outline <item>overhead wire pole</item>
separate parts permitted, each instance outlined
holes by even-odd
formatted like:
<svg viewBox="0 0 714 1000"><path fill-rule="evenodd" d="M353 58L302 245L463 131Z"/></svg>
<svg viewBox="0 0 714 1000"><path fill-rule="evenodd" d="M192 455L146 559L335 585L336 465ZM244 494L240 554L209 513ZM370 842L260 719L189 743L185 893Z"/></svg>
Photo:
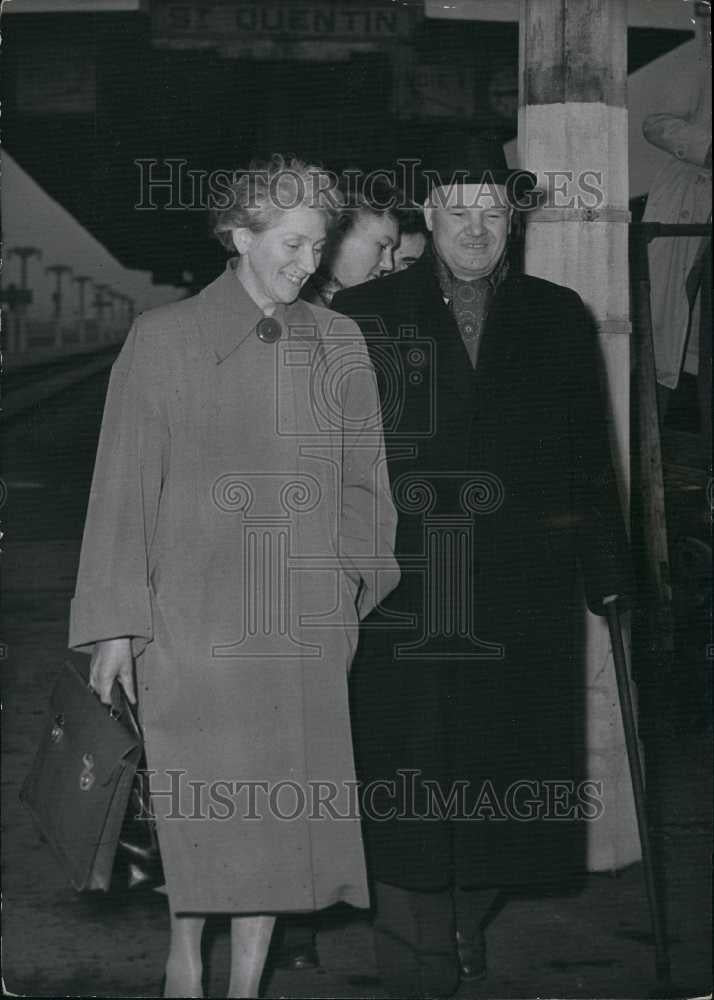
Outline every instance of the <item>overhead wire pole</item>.
<svg viewBox="0 0 714 1000"><path fill-rule="evenodd" d="M8 249L8 256L17 256L20 260L20 283L21 305L18 311L17 336L16 349L21 353L27 349L27 310L32 298L32 293L28 283L28 260L35 256L41 259L43 250L34 246L15 246Z"/></svg>
<svg viewBox="0 0 714 1000"><path fill-rule="evenodd" d="M73 278L73 282L78 285L78 336L80 345L85 342L86 334L86 292L85 287L92 279L86 275L78 275Z"/></svg>
<svg viewBox="0 0 714 1000"><path fill-rule="evenodd" d="M67 274L71 274L73 269L67 265L56 264L45 267L46 273L55 275L55 290L52 297L53 301L53 317L55 325L55 347L62 348L62 325L63 277Z"/></svg>
<svg viewBox="0 0 714 1000"><path fill-rule="evenodd" d="M107 339L107 333L104 323L105 311L109 305L110 301L107 295L110 286L107 283L94 283L95 294L93 302L96 311L98 332L97 338L100 343Z"/></svg>

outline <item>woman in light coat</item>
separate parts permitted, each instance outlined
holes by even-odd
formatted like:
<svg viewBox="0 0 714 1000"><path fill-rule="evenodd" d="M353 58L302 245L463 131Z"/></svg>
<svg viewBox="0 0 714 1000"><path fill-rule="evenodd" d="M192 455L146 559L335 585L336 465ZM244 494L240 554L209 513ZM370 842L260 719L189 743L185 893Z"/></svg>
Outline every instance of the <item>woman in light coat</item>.
<svg viewBox="0 0 714 1000"><path fill-rule="evenodd" d="M230 997L256 997L276 913L312 911L341 901L364 907L368 902L348 713L347 675L357 642L358 621L395 586L399 574L392 551L396 520L389 490L375 377L361 335L352 321L296 297L318 265L336 203L325 174L300 162L275 158L238 176L227 207L217 213L216 231L238 254L220 277L195 297L149 312L136 320L112 372L91 492L70 630L70 646L92 652L90 682L105 703L116 678L139 704L171 915L171 941L166 970L165 996L202 996L201 937L206 913L232 914Z"/></svg>

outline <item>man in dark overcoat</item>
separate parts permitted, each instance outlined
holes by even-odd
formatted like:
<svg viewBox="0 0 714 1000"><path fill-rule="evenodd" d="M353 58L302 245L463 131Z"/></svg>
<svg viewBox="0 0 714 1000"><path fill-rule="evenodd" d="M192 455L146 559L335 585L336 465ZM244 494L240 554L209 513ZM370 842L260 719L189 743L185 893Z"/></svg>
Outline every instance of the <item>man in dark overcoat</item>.
<svg viewBox="0 0 714 1000"><path fill-rule="evenodd" d="M552 887L584 869L586 824L601 815L603 790L584 775L584 640L581 626L583 589L591 613L604 614L603 600L625 593L628 583L625 534L610 452L596 329L575 291L521 273L508 257L515 202L525 203L534 175L508 173L504 161L482 163L473 149L434 175L424 210L432 241L421 259L406 270L337 294L332 307L359 322L379 380L391 488L399 515L396 548L402 583L364 623L352 677L353 726L367 848L376 905L375 942L381 977L394 996L449 996L463 979L485 975L484 922L498 892L511 887Z"/></svg>

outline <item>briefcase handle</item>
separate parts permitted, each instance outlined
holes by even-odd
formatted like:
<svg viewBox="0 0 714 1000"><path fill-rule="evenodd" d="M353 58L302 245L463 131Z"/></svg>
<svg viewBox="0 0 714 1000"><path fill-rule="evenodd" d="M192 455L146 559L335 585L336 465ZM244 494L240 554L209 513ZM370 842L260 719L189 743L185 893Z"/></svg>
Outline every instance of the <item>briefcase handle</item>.
<svg viewBox="0 0 714 1000"><path fill-rule="evenodd" d="M137 738L143 743L143 737L136 713L134 707L128 699L122 686L115 680L112 688L111 695L112 702L107 708L108 714L111 719L118 722L126 718L132 731ZM87 679L87 689L99 699L99 695Z"/></svg>

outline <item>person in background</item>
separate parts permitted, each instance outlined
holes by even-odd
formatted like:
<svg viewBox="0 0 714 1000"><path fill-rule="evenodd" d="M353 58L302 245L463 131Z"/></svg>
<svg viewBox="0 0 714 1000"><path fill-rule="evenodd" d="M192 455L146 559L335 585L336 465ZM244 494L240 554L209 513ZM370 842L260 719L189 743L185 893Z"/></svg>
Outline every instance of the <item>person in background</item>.
<svg viewBox="0 0 714 1000"><path fill-rule="evenodd" d="M324 252L320 266L303 290L302 297L308 301L328 306L337 291L370 281L394 270L394 251L399 241L399 226L398 205L400 194L396 189L383 185L361 182L352 175L342 182L341 189L345 203Z"/></svg>
<svg viewBox="0 0 714 1000"><path fill-rule="evenodd" d="M711 282L710 269L701 265L711 253L709 237L679 237L654 238L648 245L652 327L660 422L664 421L671 398L683 372L696 376L703 455L706 468L711 466L712 334L710 316L706 318L706 304ZM712 116L711 21L710 4L696 2L694 6L696 34L696 61L692 60L687 79L670 88L672 102L670 106L648 116L643 123L643 134L649 143L671 155L651 183L644 214L644 221L671 224L700 224L712 221Z"/></svg>
<svg viewBox="0 0 714 1000"><path fill-rule="evenodd" d="M343 179L338 189L343 205L323 252L320 265L299 293L308 302L329 307L333 296L339 290L373 280L394 270L394 250L399 240L399 209L401 194L397 189L378 183L373 184L352 175ZM291 916L279 921L272 961L276 968L296 970L318 968L320 963L317 945L317 916Z"/></svg>
<svg viewBox="0 0 714 1000"><path fill-rule="evenodd" d="M428 232L425 222L423 212L418 206L413 208L403 208L399 213L399 241L394 251L394 271L405 270L420 258L428 243Z"/></svg>

